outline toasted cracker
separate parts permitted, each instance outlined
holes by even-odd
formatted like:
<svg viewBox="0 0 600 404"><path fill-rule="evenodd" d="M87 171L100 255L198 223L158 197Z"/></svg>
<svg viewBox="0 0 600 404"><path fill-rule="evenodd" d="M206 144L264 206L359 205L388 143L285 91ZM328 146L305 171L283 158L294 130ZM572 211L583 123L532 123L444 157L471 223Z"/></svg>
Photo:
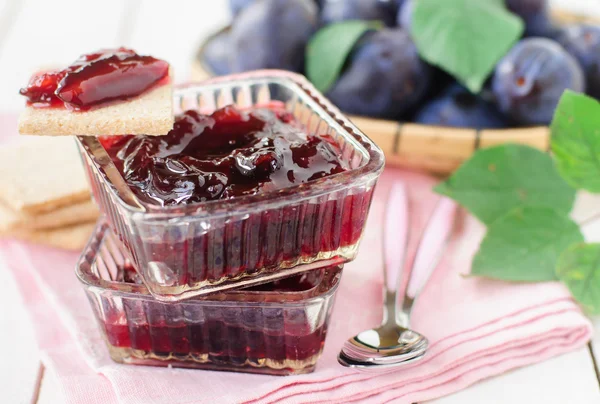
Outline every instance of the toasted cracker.
<svg viewBox="0 0 600 404"><path fill-rule="evenodd" d="M0 148L0 202L15 212L23 212L31 214L48 212L61 207L85 201L90 198L89 188L81 161L73 138L46 138L38 137L21 143L4 146Z"/></svg>
<svg viewBox="0 0 600 404"><path fill-rule="evenodd" d="M11 237L37 244L41 244L63 249L74 250L81 250L86 244L95 226L94 222L48 230L39 230L35 231L27 230L22 230L12 233Z"/></svg>
<svg viewBox="0 0 600 404"><path fill-rule="evenodd" d="M94 136L118 134L149 135L165 135L173 128L172 85L168 83L157 87L137 97L130 99L95 108L88 111L76 112L61 108L39 108L28 106L19 118L18 130L21 135L59 136L76 135L85 135Z"/></svg>
<svg viewBox="0 0 600 404"><path fill-rule="evenodd" d="M44 230L53 229L96 220L99 215L99 211L96 205L90 200L84 202L62 207L50 212L44 213L38 215L23 213L17 213L0 204L0 235L9 233L15 230Z"/></svg>

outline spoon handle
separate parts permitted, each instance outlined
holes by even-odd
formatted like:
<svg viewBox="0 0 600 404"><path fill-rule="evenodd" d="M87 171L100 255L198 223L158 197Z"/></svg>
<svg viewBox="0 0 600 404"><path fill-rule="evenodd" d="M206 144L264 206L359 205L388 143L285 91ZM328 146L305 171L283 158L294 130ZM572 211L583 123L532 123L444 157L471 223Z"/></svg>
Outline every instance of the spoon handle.
<svg viewBox="0 0 600 404"><path fill-rule="evenodd" d="M418 245L414 260L411 268L407 285L401 304L400 315L397 317L401 320L400 325L408 328L410 315L415 299L427 282L431 274L436 267L442 256L450 236L454 227L455 217L457 206L454 201L446 197L442 197L437 204L432 215L429 219Z"/></svg>
<svg viewBox="0 0 600 404"><path fill-rule="evenodd" d="M397 182L391 188L387 202L383 231L384 281L384 322L395 320L397 316L396 310L397 294L400 284L400 275L405 264L409 228L408 199L405 186L401 183Z"/></svg>

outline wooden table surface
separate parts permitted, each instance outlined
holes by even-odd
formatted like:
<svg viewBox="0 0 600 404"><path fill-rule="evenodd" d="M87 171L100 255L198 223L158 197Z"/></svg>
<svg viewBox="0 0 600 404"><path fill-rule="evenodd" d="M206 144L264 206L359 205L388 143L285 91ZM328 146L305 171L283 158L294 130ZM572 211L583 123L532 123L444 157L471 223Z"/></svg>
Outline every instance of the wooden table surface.
<svg viewBox="0 0 600 404"><path fill-rule="evenodd" d="M40 66L40 60L49 65L63 65L69 63L80 53L101 47L129 46L144 53L158 56L171 62L174 67L177 81L185 81L190 75L190 61L198 45L204 37L228 22L230 18L226 0L165 1L119 0L88 1L83 0L0 0L0 111L20 111L24 100L17 94L18 87L27 81L31 72ZM600 356L600 336L596 335L590 345L577 351L481 382L461 392L435 401L436 404L499 403L591 404L600 402L599 374L594 357L594 350ZM10 274L0 260L0 346L4 347L0 366L0 403L30 403L59 404L65 402L51 374L43 372L32 329ZM553 0L554 5L580 13L600 15L600 0ZM580 195L574 216L580 221L600 213L600 196ZM588 240L600 242L600 219L585 226L584 231ZM595 319L596 327L600 331L600 319Z"/></svg>

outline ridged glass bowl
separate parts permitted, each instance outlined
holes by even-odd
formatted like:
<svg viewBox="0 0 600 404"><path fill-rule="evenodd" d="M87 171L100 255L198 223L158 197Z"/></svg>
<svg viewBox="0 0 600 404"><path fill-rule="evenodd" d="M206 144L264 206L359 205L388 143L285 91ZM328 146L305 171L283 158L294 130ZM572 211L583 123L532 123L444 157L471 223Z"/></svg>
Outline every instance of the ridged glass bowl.
<svg viewBox="0 0 600 404"><path fill-rule="evenodd" d="M122 245L105 223L100 223L82 255L77 267L77 275L85 290L113 360L120 363L222 370L282 375L312 372L323 348L329 318L342 270L341 266L327 267L255 287L170 303L161 302L152 297L127 259Z"/></svg>
<svg viewBox="0 0 600 404"><path fill-rule="evenodd" d="M111 227L123 242L149 290L158 300L173 301L232 288L238 288L287 276L327 265L338 265L355 257L370 205L374 187L384 165L383 152L301 76L282 71L259 71L233 76L224 76L175 90L175 113L195 108L206 114L232 103L244 109L276 102L292 113L311 135L330 135L340 146L341 158L349 169L344 172L280 190L249 196L177 206L161 207L140 202L126 185L107 155L96 139L82 136L78 139L94 196Z"/></svg>

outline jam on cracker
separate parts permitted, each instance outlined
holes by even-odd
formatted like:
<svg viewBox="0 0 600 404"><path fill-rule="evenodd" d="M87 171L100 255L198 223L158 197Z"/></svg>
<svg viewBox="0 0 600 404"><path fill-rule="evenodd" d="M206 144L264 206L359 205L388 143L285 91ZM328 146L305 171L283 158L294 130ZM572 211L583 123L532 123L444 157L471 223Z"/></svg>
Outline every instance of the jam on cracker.
<svg viewBox="0 0 600 404"><path fill-rule="evenodd" d="M20 90L20 94L26 97L28 105L36 107L45 107L66 108L71 110L84 111L96 106L109 102L126 100L142 94L155 86L168 82L169 78L169 64L165 61L149 56L138 55L135 51L121 47L117 49L107 49L81 56L67 68L56 71L42 72L33 76L26 87Z"/></svg>

